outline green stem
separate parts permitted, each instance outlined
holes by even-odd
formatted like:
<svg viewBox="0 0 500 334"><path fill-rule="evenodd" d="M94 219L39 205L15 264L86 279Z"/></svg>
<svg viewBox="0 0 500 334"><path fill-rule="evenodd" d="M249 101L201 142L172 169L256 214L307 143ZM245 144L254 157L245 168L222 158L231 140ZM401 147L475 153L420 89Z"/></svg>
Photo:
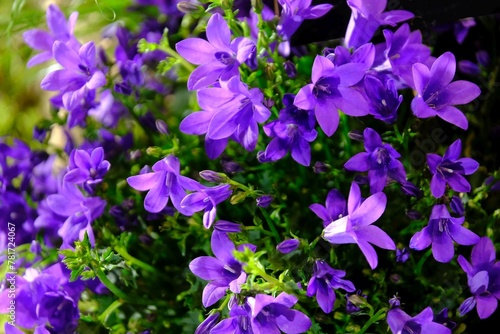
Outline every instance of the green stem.
<svg viewBox="0 0 500 334"><path fill-rule="evenodd" d="M265 208L260 208L261 212L265 218L269 226L277 244L280 243L280 238L278 232L275 227L272 219L264 209Z"/></svg>
<svg viewBox="0 0 500 334"><path fill-rule="evenodd" d="M362 328L356 333L359 334L363 334L373 323L382 319L385 317L386 309L387 308L382 308L368 320Z"/></svg>
<svg viewBox="0 0 500 334"><path fill-rule="evenodd" d="M163 45L159 48L169 54L171 56L178 60L182 65L183 66L190 72L194 71L195 67L190 63L186 61L183 57L170 47L168 46Z"/></svg>
<svg viewBox="0 0 500 334"><path fill-rule="evenodd" d="M221 311L225 308L232 296L231 294L227 295L226 297L221 304L217 309L218 312L223 312Z"/></svg>
<svg viewBox="0 0 500 334"><path fill-rule="evenodd" d="M115 300L98 318L99 321L104 324L107 320L110 315L124 303L124 301L122 300Z"/></svg>
<svg viewBox="0 0 500 334"><path fill-rule="evenodd" d="M110 281L104 272L98 267L93 269L95 270L94 271L103 284L114 294L118 297L124 300L128 300L129 299L127 295L117 287L114 283Z"/></svg>
<svg viewBox="0 0 500 334"><path fill-rule="evenodd" d="M115 245L114 249L117 253L121 255L124 259L137 266L145 270L152 272L156 272L156 269L150 265L130 255L124 247L116 246Z"/></svg>

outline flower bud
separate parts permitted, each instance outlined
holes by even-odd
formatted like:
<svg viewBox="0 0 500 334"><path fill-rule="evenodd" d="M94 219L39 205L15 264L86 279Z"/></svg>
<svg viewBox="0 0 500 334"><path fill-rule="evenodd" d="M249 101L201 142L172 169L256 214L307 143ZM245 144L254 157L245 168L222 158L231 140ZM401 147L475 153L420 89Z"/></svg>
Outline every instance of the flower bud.
<svg viewBox="0 0 500 334"><path fill-rule="evenodd" d="M453 196L450 202L450 206L453 212L460 216L463 216L465 212L464 204L460 198L456 196Z"/></svg>
<svg viewBox="0 0 500 334"><path fill-rule="evenodd" d="M191 13L195 13L199 11L204 8L201 5L201 4L189 1L180 1L177 5L177 9L181 12L188 14Z"/></svg>
<svg viewBox="0 0 500 334"><path fill-rule="evenodd" d="M323 173L328 172L331 167L328 164L318 161L314 164L313 169L313 171L316 173Z"/></svg>
<svg viewBox="0 0 500 334"><path fill-rule="evenodd" d="M199 173L200 177L207 181L211 182L220 183L224 183L228 181L228 176L222 173L218 173L210 170L204 170L200 172Z"/></svg>
<svg viewBox="0 0 500 334"><path fill-rule="evenodd" d="M270 195L265 195L258 197L256 200L257 206L260 207L264 208L268 207L271 203L273 199L274 198Z"/></svg>
<svg viewBox="0 0 500 334"><path fill-rule="evenodd" d="M155 122L156 127L159 133L166 135L169 135L169 132L167 124L162 120L158 119Z"/></svg>
<svg viewBox="0 0 500 334"><path fill-rule="evenodd" d="M487 51L483 50L481 50L476 52L476 59L480 66L487 67L490 65L490 57Z"/></svg>
<svg viewBox="0 0 500 334"><path fill-rule="evenodd" d="M285 72L289 78L293 79L294 78L297 76L297 72L296 67L294 63L288 60L283 64L283 65Z"/></svg>
<svg viewBox="0 0 500 334"><path fill-rule="evenodd" d="M240 224L235 223L223 220L218 221L214 223L214 228L219 231L227 233L236 233L241 232L241 229Z"/></svg>
<svg viewBox="0 0 500 334"><path fill-rule="evenodd" d="M362 132L358 130L353 130L348 133L348 137L353 140L359 141L363 142L364 140L364 136Z"/></svg>
<svg viewBox="0 0 500 334"><path fill-rule="evenodd" d="M277 245L276 248L279 252L283 254L287 254L297 249L300 244L300 241L296 239L287 239L289 240L285 240Z"/></svg>
<svg viewBox="0 0 500 334"><path fill-rule="evenodd" d="M215 326L219 320L220 314L219 312L215 312L211 314L210 314L195 330L194 334L208 334Z"/></svg>
<svg viewBox="0 0 500 334"><path fill-rule="evenodd" d="M480 74L480 69L478 65L468 60L462 60L458 62L458 67L459 71L465 74L472 76L476 76Z"/></svg>

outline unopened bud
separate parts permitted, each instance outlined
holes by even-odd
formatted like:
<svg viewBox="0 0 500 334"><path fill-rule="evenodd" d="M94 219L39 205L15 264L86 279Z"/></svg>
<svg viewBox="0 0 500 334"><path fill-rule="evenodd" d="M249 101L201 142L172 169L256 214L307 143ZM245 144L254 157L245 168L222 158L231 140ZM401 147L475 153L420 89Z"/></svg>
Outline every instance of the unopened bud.
<svg viewBox="0 0 500 334"><path fill-rule="evenodd" d="M210 170L204 170L199 173L199 175L205 180L211 182L220 183L224 183L228 181L228 176L222 173L218 173Z"/></svg>
<svg viewBox="0 0 500 334"><path fill-rule="evenodd" d="M204 8L200 4L196 2L186 1L180 1L177 5L177 9L181 12L188 14L191 13L195 13L199 11Z"/></svg>

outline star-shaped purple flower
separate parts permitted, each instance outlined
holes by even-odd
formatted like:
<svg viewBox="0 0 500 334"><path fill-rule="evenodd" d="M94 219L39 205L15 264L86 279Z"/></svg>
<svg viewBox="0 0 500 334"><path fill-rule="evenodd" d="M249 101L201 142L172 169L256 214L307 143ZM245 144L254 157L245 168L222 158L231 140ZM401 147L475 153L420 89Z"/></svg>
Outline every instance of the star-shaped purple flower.
<svg viewBox="0 0 500 334"><path fill-rule="evenodd" d="M472 249L471 258L471 262L467 261L462 255L458 255L458 263L467 275L468 283L471 292L473 296L466 299L459 308L459 312L462 316L476 307L478 315L481 319L488 318L496 310L500 296L500 261L496 261L496 251L492 240L487 237L482 237Z"/></svg>
<svg viewBox="0 0 500 334"><path fill-rule="evenodd" d="M369 114L368 105L362 94L350 86L357 84L363 77L365 73L365 68L364 64L358 63L348 63L340 66L336 66L327 58L323 56L316 56L312 70L312 83L302 87L295 97L294 104L299 108L305 110L314 110L315 115L319 125L327 136L331 136L337 129L339 122L339 109L346 114L352 116L363 116Z"/></svg>
<svg viewBox="0 0 500 334"><path fill-rule="evenodd" d="M311 204L309 207L315 214L323 220L323 226L326 227L331 223L348 215L347 210L347 203L345 198L340 191L336 189L331 189L327 196L325 206L318 203Z"/></svg>
<svg viewBox="0 0 500 334"><path fill-rule="evenodd" d="M454 242L461 245L471 245L476 244L481 238L461 225L465 222L465 217L453 218L444 204L438 204L433 207L432 212L430 216L428 225L414 235L410 241L410 248L417 250L422 250L428 247L432 242L432 252L434 257L437 261L445 263L451 261L454 255Z"/></svg>
<svg viewBox="0 0 500 334"><path fill-rule="evenodd" d="M348 215L332 222L323 230L323 238L333 244L340 244L357 243L372 269L376 267L378 263L377 253L371 244L390 250L395 250L396 246L391 238L383 230L371 224L378 220L385 210L387 200L384 192L379 192L370 196L366 200L362 201L360 188L354 181L351 186L348 202Z"/></svg>
<svg viewBox="0 0 500 334"><path fill-rule="evenodd" d="M435 60L430 69L425 65L421 63L414 64L412 70L413 76L413 80L417 94L411 103L411 108L416 117L421 118L426 118L437 116L444 120L461 128L467 131L468 125L468 120L462 112L453 105L460 105L469 103L480 95L481 91L479 87L475 84L470 82L461 80L452 82L456 71L456 63L454 55L450 52L446 52Z"/></svg>
<svg viewBox="0 0 500 334"><path fill-rule="evenodd" d="M334 269L329 266L324 260L318 260L314 262L313 274L308 284L307 291L307 296L312 297L314 294L320 307L325 313L330 313L333 309L336 297L335 294L335 290L340 288L348 292L354 292L355 288L352 282L342 279L346 275L345 271Z"/></svg>
<svg viewBox="0 0 500 334"><path fill-rule="evenodd" d="M154 164L151 172L129 177L127 180L128 184L133 188L140 191L150 190L144 199L144 206L147 211L153 213L160 212L167 204L170 198L174 207L181 213L188 216L192 215L193 211L189 208L185 208L181 206L181 202L186 195L186 190L195 191L200 187L198 182L184 176L180 175L180 163L178 158L172 155L170 155Z"/></svg>
<svg viewBox="0 0 500 334"><path fill-rule="evenodd" d="M205 280L211 281L205 287L203 292L202 301L204 307L208 307L212 305L223 297L228 289L234 293L239 293L241 290L241 284L245 283L247 275L242 268L242 264L234 258L233 252L237 250L227 234L216 229L212 232L211 243L211 247L215 257L207 256L202 256L195 259L189 264L190 270L197 276ZM256 246L247 244L238 246L238 250L242 250L245 246L255 252Z"/></svg>
<svg viewBox="0 0 500 334"><path fill-rule="evenodd" d="M396 159L400 158L400 154L389 145L383 143L379 134L374 130L370 128L366 128L363 133L364 139L364 143L366 152L362 152L355 155L344 164L344 168L351 171L363 172L368 171L368 175L370 182L370 190L372 194L383 191L388 177L402 183L406 181L406 173L404 167L401 162Z"/></svg>
<svg viewBox="0 0 500 334"><path fill-rule="evenodd" d="M453 143L451 144L442 157L434 153L427 154L427 162L430 170L433 175L430 185L431 192L434 197L439 198L443 196L445 192L447 183L453 191L463 192L469 192L471 189L470 183L462 176L473 174L479 167L479 163L473 159L469 158L459 158L462 146L459 138Z"/></svg>
<svg viewBox="0 0 500 334"><path fill-rule="evenodd" d="M34 56L28 61L27 66L31 67L47 61L51 59L53 55L53 46L55 41L59 41L66 44L72 49L78 50L81 45L73 35L74 29L78 15L78 12L73 12L66 21L64 14L54 3L48 6L46 14L47 24L50 31L46 31L39 29L31 29L23 33L23 38L30 47L36 50L42 51L42 52Z"/></svg>
<svg viewBox="0 0 500 334"><path fill-rule="evenodd" d="M310 142L314 141L317 136L317 132L314 128L316 124L313 112L299 109L293 104L294 94L285 94L283 101L285 108L280 111L278 120L272 121L264 126L264 131L268 136L273 138L264 151L259 152L258 157L260 162L267 162L276 161L282 158L290 151L293 159L300 164L305 166L309 166L311 157Z"/></svg>
<svg viewBox="0 0 500 334"><path fill-rule="evenodd" d="M188 80L187 86L189 90L195 90L209 86L215 83L219 79L224 82L235 76L239 77L239 66L248 60L254 52L256 46L249 38L239 37L231 41L231 32L225 20L220 14L216 13L210 19L207 24L206 32L208 41L200 38L189 38L181 41L176 44L176 49L179 54L187 60L192 63L200 66L193 71Z"/></svg>
<svg viewBox="0 0 500 334"><path fill-rule="evenodd" d="M396 26L397 23L410 19L414 17L413 13L403 10L395 10L383 13L387 5L387 0L372 0L368 1L364 0L348 0L347 3L352 11L350 19L345 36L345 43L347 47L358 47L365 43L369 42L378 28L382 25Z"/></svg>
<svg viewBox="0 0 500 334"><path fill-rule="evenodd" d="M374 116L374 118L379 119L390 124L394 123L397 119L397 111L400 105L403 100L403 96L398 94L394 80L390 78L386 78L382 81L378 78L368 74L364 79L364 91L368 98L370 114Z"/></svg>
<svg viewBox="0 0 500 334"><path fill-rule="evenodd" d="M85 189L91 189L92 185L102 182L104 176L108 171L110 167L110 162L104 159L104 151L102 147L98 147L89 152L82 150L73 150L70 156L68 171L64 177L64 181L77 184L85 184Z"/></svg>
<svg viewBox="0 0 500 334"><path fill-rule="evenodd" d="M434 316L431 307L427 307L416 316L412 317L399 308L394 308L388 311L387 316L387 321L393 334L411 333L420 334L452 334L452 330L439 323L433 322Z"/></svg>
<svg viewBox="0 0 500 334"><path fill-rule="evenodd" d="M45 77L41 83L41 88L45 90L54 91L60 90L62 94L62 100L65 108L71 110L77 107L83 98L87 89L92 90L104 86L106 82L106 78L103 72L98 68L97 63L95 46L93 42L89 42L83 45L76 51L60 41L56 41L53 46L53 53L56 60L63 68L49 73Z"/></svg>

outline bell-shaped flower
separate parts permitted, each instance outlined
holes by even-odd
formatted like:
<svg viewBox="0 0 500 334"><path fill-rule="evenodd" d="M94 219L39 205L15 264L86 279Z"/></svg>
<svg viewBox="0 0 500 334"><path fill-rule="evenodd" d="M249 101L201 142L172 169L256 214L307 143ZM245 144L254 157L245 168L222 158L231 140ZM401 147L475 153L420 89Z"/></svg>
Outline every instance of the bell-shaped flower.
<svg viewBox="0 0 500 334"><path fill-rule="evenodd" d="M358 63L348 63L340 66L336 66L327 58L323 56L316 56L313 66L311 79L312 83L302 87L295 97L294 104L299 108L305 110L314 110L315 116L318 123L327 136L331 136L337 129L339 122L339 109L346 114L352 116L363 116L369 114L368 105L362 94L350 86L357 84L363 77L366 72L364 64Z"/></svg>
<svg viewBox="0 0 500 334"><path fill-rule="evenodd" d="M314 294L320 307L325 313L330 313L333 309L336 298L335 294L335 290L340 288L348 292L354 292L355 288L352 282L343 279L347 272L331 268L324 260L318 260L314 262L313 274L308 284L307 291L307 296L312 297Z"/></svg>
<svg viewBox="0 0 500 334"><path fill-rule="evenodd" d="M237 249L227 234L216 229L212 232L211 243L211 247L215 257L207 256L202 256L194 259L189 265L190 270L197 276L205 280L211 281L205 287L203 292L202 301L204 307L209 307L222 298L226 293L228 289L235 294L241 292L241 286L246 280L247 275L243 270L242 264L234 258L233 252ZM242 250L245 246L255 252L255 246L251 245L240 245L238 250Z"/></svg>
<svg viewBox="0 0 500 334"><path fill-rule="evenodd" d="M53 53L56 60L63 68L49 73L45 77L41 83L41 88L45 90L54 91L61 91L62 95L62 101L66 109L71 110L75 108L82 100L87 89L92 90L104 86L106 82L106 78L103 72L98 68L97 63L95 46L93 42L89 42L83 45L76 51L60 41L56 41L53 46Z"/></svg>
<svg viewBox="0 0 500 334"><path fill-rule="evenodd" d="M110 162L104 159L104 151L102 147L98 147L89 152L82 150L73 150L70 155L70 161L68 171L64 177L64 181L77 184L84 184L85 190L91 190L93 185L102 182L104 176L108 171L110 167Z"/></svg>
<svg viewBox="0 0 500 334"><path fill-rule="evenodd" d="M311 157L310 143L316 139L318 132L314 129L316 122L312 111L298 109L293 103L294 94L285 94L283 101L285 108L280 111L278 120L272 121L264 126L264 131L268 136L273 138L264 151L259 152L258 156L259 162L267 162L276 161L284 157L290 151L293 159L300 164L305 166L309 166Z"/></svg>
<svg viewBox="0 0 500 334"><path fill-rule="evenodd" d="M454 55L450 52L446 52L434 61L430 69L425 65L421 63L414 64L412 70L413 76L413 80L417 94L411 102L411 108L416 117L421 118L426 118L437 116L444 120L461 128L467 130L468 126L468 122L466 117L455 105L467 104L479 96L481 92L480 88L476 84L462 80L452 82L456 71L456 63Z"/></svg>
<svg viewBox="0 0 500 334"><path fill-rule="evenodd" d="M466 299L459 307L459 312L462 316L476 307L478 315L481 319L487 318L493 314L497 308L500 297L500 261L496 261L496 251L492 240L487 237L482 237L475 245L472 250L471 257L471 262L467 261L462 255L458 255L458 263L467 275L468 283L471 292L473 296Z"/></svg>
<svg viewBox="0 0 500 334"><path fill-rule="evenodd" d="M471 245L476 244L481 238L461 225L465 222L465 217L455 218L452 217L444 204L438 204L433 207L428 225L414 235L410 241L410 248L417 250L423 250L432 244L432 252L435 259L440 262L450 262L454 255L454 242L460 245Z"/></svg>
<svg viewBox="0 0 500 334"><path fill-rule="evenodd" d="M206 34L208 41L200 38L188 38L181 41L176 44L176 51L189 62L200 66L193 71L188 80L187 86L189 90L195 90L209 86L213 84L218 80L225 82L235 76L239 78L239 66L248 60L254 53L256 46L249 38L239 37L231 41L231 32L227 23L221 15L217 13L210 18L207 24Z"/></svg>
<svg viewBox="0 0 500 334"><path fill-rule="evenodd" d="M78 50L81 45L73 35L76 22L78 16L78 12L73 12L66 21L66 19L63 12L54 4L50 4L47 9L46 14L47 23L49 31L42 30L37 28L28 30L23 33L23 39L30 47L41 52L30 59L27 64L28 67L34 66L47 61L51 59L53 55L53 46L56 40L68 45L70 49Z"/></svg>
<svg viewBox="0 0 500 334"><path fill-rule="evenodd" d="M370 196L366 200L362 201L360 188L356 183L352 182L348 202L348 215L334 221L325 227L322 234L323 238L333 244L342 244L357 243L372 269L376 268L378 261L377 253L371 244L390 250L395 250L396 246L392 239L383 230L376 226L372 225L385 211L387 199L383 192L379 192Z"/></svg>
<svg viewBox="0 0 500 334"><path fill-rule="evenodd" d="M363 172L368 171L368 175L370 182L370 190L372 194L383 191L388 177L402 183L406 181L406 173L404 167L401 162L396 159L400 158L400 154L389 145L383 143L379 134L374 130L370 128L366 128L363 133L364 139L364 143L366 152L359 153L354 156L345 163L344 168L351 171L356 171Z"/></svg>
<svg viewBox="0 0 500 334"><path fill-rule="evenodd" d="M394 80L390 78L386 78L382 81L378 78L368 74L364 79L364 89L369 106L370 114L374 116L374 118L378 119L390 124L394 123L397 119L398 116L397 111L400 105L403 100L403 96L398 94Z"/></svg>
<svg viewBox="0 0 500 334"><path fill-rule="evenodd" d="M347 3L352 11L350 19L345 36L345 45L350 48L352 47L356 48L370 41L376 31L380 26L385 25L395 26L400 22L408 20L414 17L414 14L408 11L402 10L395 10L384 12L387 5L387 0L372 0L368 1L364 0L348 0Z"/></svg>
<svg viewBox="0 0 500 334"><path fill-rule="evenodd" d="M189 208L182 207L181 203L186 195L186 190L194 191L199 188L199 183L187 177L180 175L180 163L178 158L172 155L170 155L154 164L151 172L133 176L127 178L128 184L133 188L140 191L150 190L144 199L144 206L147 211L153 213L159 213L167 204L170 199L174 207L181 213L188 216L192 215L193 211Z"/></svg>
<svg viewBox="0 0 500 334"><path fill-rule="evenodd" d="M347 215L347 203L345 198L338 189L333 189L329 191L327 196L325 206L318 203L311 204L309 207L317 216L323 220L323 225L324 227L328 226L332 222L342 218Z"/></svg>
<svg viewBox="0 0 500 334"><path fill-rule="evenodd" d="M216 206L224 201L232 194L232 190L228 184L224 184L213 187L200 186L198 190L189 194L182 200L180 204L183 209L192 211L193 212L204 210L203 219L203 226L208 229L213 223L216 217Z"/></svg>
<svg viewBox="0 0 500 334"><path fill-rule="evenodd" d="M393 334L411 333L426 334L452 334L452 330L439 323L433 322L434 316L431 307L427 307L416 316L412 317L399 308L394 308L388 311L387 316L387 321Z"/></svg>
<svg viewBox="0 0 500 334"><path fill-rule="evenodd" d="M450 145L443 156L443 157L433 153L427 154L427 162L430 170L433 175L430 184L431 193L434 197L439 198L443 196L445 192L447 183L453 190L460 192L469 192L471 189L470 183L462 176L473 174L479 167L479 163L473 159L469 158L459 158L462 146L460 138L458 139Z"/></svg>

